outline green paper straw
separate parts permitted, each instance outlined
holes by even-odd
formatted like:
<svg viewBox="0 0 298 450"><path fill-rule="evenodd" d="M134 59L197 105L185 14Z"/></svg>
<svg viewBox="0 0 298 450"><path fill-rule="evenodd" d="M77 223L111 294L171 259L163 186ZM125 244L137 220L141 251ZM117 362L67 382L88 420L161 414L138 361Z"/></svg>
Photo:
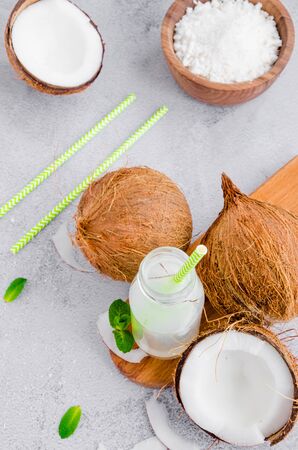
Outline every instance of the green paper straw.
<svg viewBox="0 0 298 450"><path fill-rule="evenodd" d="M13 254L16 254L24 247L49 224L54 219L74 200L95 180L107 170L112 165L129 149L168 112L168 108L164 106L159 109L138 129L119 147L112 153L106 159L94 172L87 177L72 191L61 201L42 219L14 245L10 249Z"/></svg>
<svg viewBox="0 0 298 450"><path fill-rule="evenodd" d="M196 266L207 253L207 248L203 245L199 245L190 256L178 272L173 278L174 282L177 283L181 283L184 279Z"/></svg>
<svg viewBox="0 0 298 450"><path fill-rule="evenodd" d="M44 181L52 175L55 171L80 150L93 138L99 133L118 116L131 104L136 100L136 94L131 94L124 100L118 106L105 116L92 128L54 161L32 180L20 191L15 195L4 205L0 209L0 217L2 217L24 199L29 194L33 191Z"/></svg>

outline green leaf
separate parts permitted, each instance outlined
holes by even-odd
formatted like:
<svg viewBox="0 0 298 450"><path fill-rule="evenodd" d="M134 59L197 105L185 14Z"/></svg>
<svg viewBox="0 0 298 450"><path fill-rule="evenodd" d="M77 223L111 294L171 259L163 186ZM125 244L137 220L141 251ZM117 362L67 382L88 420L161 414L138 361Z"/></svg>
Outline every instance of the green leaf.
<svg viewBox="0 0 298 450"><path fill-rule="evenodd" d="M113 332L115 339L116 344L119 350L123 352L123 353L127 353L131 351L133 347L134 343L134 339L132 334L128 330L124 331L114 330Z"/></svg>
<svg viewBox="0 0 298 450"><path fill-rule="evenodd" d="M111 305L109 309L109 319L111 327L116 329L117 330L122 331L127 329L131 322L130 311L130 307L127 303L120 299L114 301Z"/></svg>
<svg viewBox="0 0 298 450"><path fill-rule="evenodd" d="M79 406L74 406L70 408L69 408L62 418L59 425L59 434L61 438L61 439L65 439L69 437L73 434L77 427L80 421L82 412L81 411L81 407Z"/></svg>
<svg viewBox="0 0 298 450"><path fill-rule="evenodd" d="M109 309L109 321L112 328L114 328L113 332L116 344L119 350L126 353L132 350L134 343L134 339L132 333L129 331L127 329L131 323L131 315L130 308L129 304L120 299L114 301L111 305Z"/></svg>
<svg viewBox="0 0 298 450"><path fill-rule="evenodd" d="M6 291L4 295L4 300L7 302L11 302L13 301L20 295L24 288L27 281L27 279L23 278L16 278L9 286Z"/></svg>
<svg viewBox="0 0 298 450"><path fill-rule="evenodd" d="M117 315L114 319L114 327L115 329L120 331L125 330L127 329L131 322L131 319L130 314L122 314L119 318Z"/></svg>

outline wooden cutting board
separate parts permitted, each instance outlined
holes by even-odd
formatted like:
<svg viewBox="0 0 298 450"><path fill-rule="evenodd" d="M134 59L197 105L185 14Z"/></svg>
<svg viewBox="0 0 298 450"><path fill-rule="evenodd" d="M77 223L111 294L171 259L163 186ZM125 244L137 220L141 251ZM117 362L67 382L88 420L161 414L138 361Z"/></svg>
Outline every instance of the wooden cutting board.
<svg viewBox="0 0 298 450"><path fill-rule="evenodd" d="M298 156L297 156L271 177L254 192L251 195L253 198L270 203L283 208L298 215ZM147 387L154 388L159 388L172 384L175 370L178 360L161 360L151 357L147 357L138 364L134 364L127 362L110 352L113 361L123 375L127 377L132 381ZM207 300L205 306L206 314L209 320L219 317ZM201 330L206 326L206 319L202 318Z"/></svg>

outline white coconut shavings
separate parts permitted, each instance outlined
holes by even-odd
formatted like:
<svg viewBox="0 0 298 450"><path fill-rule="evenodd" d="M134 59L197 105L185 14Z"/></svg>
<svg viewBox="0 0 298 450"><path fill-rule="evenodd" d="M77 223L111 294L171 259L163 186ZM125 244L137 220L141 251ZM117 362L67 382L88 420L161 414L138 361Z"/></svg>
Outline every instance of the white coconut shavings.
<svg viewBox="0 0 298 450"><path fill-rule="evenodd" d="M176 25L174 37L174 50L184 66L188 68L191 72L205 77L211 81L222 83L231 83L251 81L268 72L277 59L279 50L282 44L274 18L264 11L260 3L255 5L247 0L212 0L205 3L197 2L196 8L187 8L187 12Z"/></svg>

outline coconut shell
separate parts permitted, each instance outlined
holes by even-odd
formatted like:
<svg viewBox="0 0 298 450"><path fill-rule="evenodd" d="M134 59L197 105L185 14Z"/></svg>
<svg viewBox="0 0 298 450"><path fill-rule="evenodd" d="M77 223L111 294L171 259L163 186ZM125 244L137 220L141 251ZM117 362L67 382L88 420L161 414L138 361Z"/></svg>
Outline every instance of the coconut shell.
<svg viewBox="0 0 298 450"><path fill-rule="evenodd" d="M103 52L101 64L96 74L92 78L82 85L73 87L60 87L46 83L36 77L25 68L19 60L14 51L12 40L12 28L17 17L24 9L41 0L18 0L9 17L6 27L4 37L5 46L8 58L12 66L20 79L24 80L30 87L44 93L54 95L68 95L81 92L88 88L96 79L101 71L103 64L103 60L105 49L105 45L101 35L96 25L86 13L79 8L89 19L91 24L97 31L102 42Z"/></svg>
<svg viewBox="0 0 298 450"><path fill-rule="evenodd" d="M249 333L271 344L279 353L287 365L292 376L294 388L293 404L292 413L289 419L283 427L279 431L272 435L267 437L266 440L270 445L274 445L285 439L294 426L297 421L298 415L298 410L297 406L298 398L298 369L295 357L273 332L259 325L249 323L244 320L234 324L231 329L244 333ZM200 334L199 338L194 341L185 351L182 355L177 366L174 377L175 390L178 401L184 409L180 394L179 387L180 379L183 367L190 353L197 344L204 339L213 334L227 331L227 325L221 325L218 327L209 329ZM218 440L221 439L205 430L210 435Z"/></svg>
<svg viewBox="0 0 298 450"><path fill-rule="evenodd" d="M192 233L192 220L190 210L184 195L175 183L163 174L152 169L144 167L125 168L109 173L91 185L83 195L79 204L76 216L76 236L75 241L92 265L98 270L116 280L132 281L136 274L143 258L153 249L163 246L171 246L186 250L191 239Z"/></svg>
<svg viewBox="0 0 298 450"><path fill-rule="evenodd" d="M298 315L298 217L278 207L248 197L239 190L225 174L222 179L222 186L224 197L224 207L218 217L202 238L201 243L208 247L208 253L197 268L199 276L202 280L206 294L213 307L223 315L239 312L248 311L253 319L260 322L267 321L271 322L289 320Z"/></svg>

